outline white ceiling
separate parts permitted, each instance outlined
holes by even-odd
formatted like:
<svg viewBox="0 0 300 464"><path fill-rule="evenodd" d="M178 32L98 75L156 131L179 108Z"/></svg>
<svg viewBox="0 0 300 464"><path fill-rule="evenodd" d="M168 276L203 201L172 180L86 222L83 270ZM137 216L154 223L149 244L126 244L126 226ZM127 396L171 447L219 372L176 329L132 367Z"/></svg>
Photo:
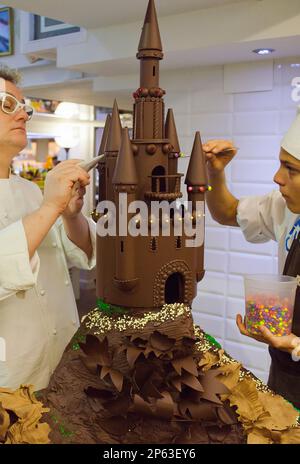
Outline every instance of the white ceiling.
<svg viewBox="0 0 300 464"><path fill-rule="evenodd" d="M82 1L76 0L7 0L5 4L14 8L64 21L64 22L90 29L109 26L109 25L139 21L144 17L148 0L108 0L86 0ZM247 0L156 0L156 7L159 16L177 14L200 9L215 7L228 4L245 2ZM260 1L258 0L251 0L254 2Z"/></svg>

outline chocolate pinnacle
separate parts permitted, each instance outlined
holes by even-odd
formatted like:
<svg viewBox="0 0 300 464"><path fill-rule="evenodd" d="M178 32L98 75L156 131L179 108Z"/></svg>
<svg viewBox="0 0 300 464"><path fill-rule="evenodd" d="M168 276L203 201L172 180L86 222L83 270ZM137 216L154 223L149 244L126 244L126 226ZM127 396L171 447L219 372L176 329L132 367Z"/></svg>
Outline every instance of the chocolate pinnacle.
<svg viewBox="0 0 300 464"><path fill-rule="evenodd" d="M167 115L165 127L165 135L167 139L169 139L170 143L172 144L174 148L172 152L176 153L180 153L180 149L177 132L174 117L173 110L169 108Z"/></svg>
<svg viewBox="0 0 300 464"><path fill-rule="evenodd" d="M141 36L138 49L139 52L147 50L156 50L162 52L162 46L160 34L157 17L154 0L149 0L147 11L145 18Z"/></svg>
<svg viewBox="0 0 300 464"><path fill-rule="evenodd" d="M119 152L121 144L121 134L122 130L119 112L116 100L114 102L112 115L109 129L108 134L107 141L105 149L106 152Z"/></svg>
<svg viewBox="0 0 300 464"><path fill-rule="evenodd" d="M104 154L106 149L107 141L110 127L111 121L111 116L109 113L106 118L106 120L103 132L99 149L98 155Z"/></svg>
<svg viewBox="0 0 300 464"><path fill-rule="evenodd" d="M138 185L138 180L134 157L129 137L128 128L124 128L126 129L122 129L122 135L121 146L116 165L112 181L113 184L124 185Z"/></svg>
<svg viewBox="0 0 300 464"><path fill-rule="evenodd" d="M206 186L208 183L206 167L205 156L202 149L202 145L200 136L200 132L196 132L192 151L187 173L185 183L190 186Z"/></svg>

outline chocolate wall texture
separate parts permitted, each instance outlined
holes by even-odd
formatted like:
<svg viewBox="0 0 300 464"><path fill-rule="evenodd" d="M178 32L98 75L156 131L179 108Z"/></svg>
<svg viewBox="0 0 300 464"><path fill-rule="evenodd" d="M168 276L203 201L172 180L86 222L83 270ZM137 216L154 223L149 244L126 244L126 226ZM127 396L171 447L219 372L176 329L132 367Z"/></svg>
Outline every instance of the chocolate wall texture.
<svg viewBox="0 0 300 464"><path fill-rule="evenodd" d="M166 201L171 202L182 197L181 186L182 173L178 173L178 158L180 150L173 112L170 108L165 119L164 90L159 87L159 64L163 57L163 53L154 0L149 1L138 49L137 57L140 61L140 86L134 94L134 115L133 138L129 139L128 128L122 129L116 100L114 104L112 115L107 117L99 152L105 154L98 167L100 180L99 201L108 200L115 202L117 217L119 193L128 193L127 201L144 200L150 208L152 201ZM204 244L198 247L186 247L186 236L184 230L181 237L174 235L174 222L171 218L171 236L120 236L97 236L97 297L101 303L130 308L132 312L143 310L158 310L166 303L182 302L191 305L197 291L197 284L204 276L203 264ZM193 202L193 209L199 201L204 203L205 191L208 187L205 163L199 131L195 138L185 182L188 193L188 200Z"/></svg>

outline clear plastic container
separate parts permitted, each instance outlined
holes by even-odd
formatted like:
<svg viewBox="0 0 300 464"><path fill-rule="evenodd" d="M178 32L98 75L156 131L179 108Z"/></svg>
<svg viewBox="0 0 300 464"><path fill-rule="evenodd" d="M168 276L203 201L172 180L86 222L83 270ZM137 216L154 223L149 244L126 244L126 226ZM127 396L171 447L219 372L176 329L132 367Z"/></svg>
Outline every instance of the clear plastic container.
<svg viewBox="0 0 300 464"><path fill-rule="evenodd" d="M244 275L245 295L246 328L249 332L255 335L262 335L258 327L265 326L271 331L273 335L280 336L291 334L295 296L297 285L297 279L294 277L278 275L269 275L260 274L256 275Z"/></svg>

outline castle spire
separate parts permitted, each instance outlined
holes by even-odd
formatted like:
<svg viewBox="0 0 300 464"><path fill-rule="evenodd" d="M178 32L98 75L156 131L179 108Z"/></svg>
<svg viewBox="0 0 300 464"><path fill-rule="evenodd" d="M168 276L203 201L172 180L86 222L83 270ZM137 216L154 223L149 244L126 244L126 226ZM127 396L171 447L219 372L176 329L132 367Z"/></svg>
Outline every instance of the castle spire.
<svg viewBox="0 0 300 464"><path fill-rule="evenodd" d="M122 130L117 101L115 100L114 102L112 114L108 132L107 140L105 150L107 152L119 152L121 144L121 136Z"/></svg>
<svg viewBox="0 0 300 464"><path fill-rule="evenodd" d="M109 113L106 118L105 124L103 132L99 149L98 155L104 154L105 152L108 136L109 131L111 122L111 116Z"/></svg>
<svg viewBox="0 0 300 464"><path fill-rule="evenodd" d="M195 135L194 143L189 164L188 169L186 176L185 183L190 186L206 186L208 183L205 156L202 149L202 145L199 130Z"/></svg>
<svg viewBox="0 0 300 464"><path fill-rule="evenodd" d="M162 52L162 46L159 28L154 0L149 0L148 6L146 14L138 48L138 55L142 54L144 58L146 56L145 52L150 51L149 57L153 57L153 54L150 52L157 51ZM137 57L140 58L140 56Z"/></svg>
<svg viewBox="0 0 300 464"><path fill-rule="evenodd" d="M176 127L173 110L172 109L168 109L165 126L165 135L167 139L169 139L170 142L173 146L172 152L180 154L180 149L177 132Z"/></svg>
<svg viewBox="0 0 300 464"><path fill-rule="evenodd" d="M122 130L122 134L121 145L112 181L113 185L138 185L138 179L137 174L134 157L129 136L128 129L127 127Z"/></svg>

